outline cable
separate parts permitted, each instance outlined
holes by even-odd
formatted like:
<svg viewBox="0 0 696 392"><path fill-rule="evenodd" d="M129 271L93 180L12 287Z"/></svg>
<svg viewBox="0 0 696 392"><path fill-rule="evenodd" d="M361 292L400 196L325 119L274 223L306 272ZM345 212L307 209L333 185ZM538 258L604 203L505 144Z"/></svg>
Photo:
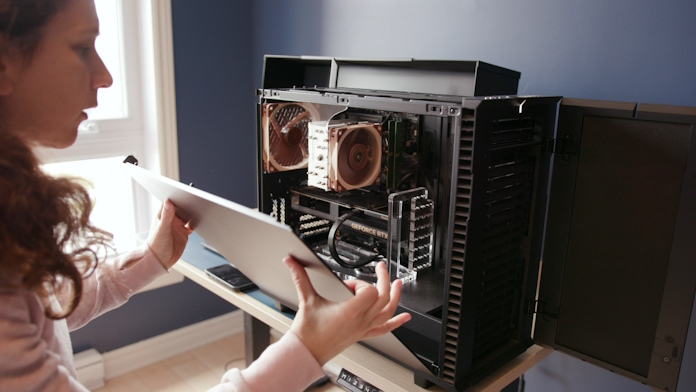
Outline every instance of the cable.
<svg viewBox="0 0 696 392"><path fill-rule="evenodd" d="M354 210L342 215L335 221L330 230L328 236L328 245L331 255L336 262L343 267L355 269L356 268L362 267L376 260L379 256L379 254L365 257L359 259L353 263L349 263L343 260L338 253L336 246L336 233L342 224L349 218L363 212L360 210Z"/></svg>

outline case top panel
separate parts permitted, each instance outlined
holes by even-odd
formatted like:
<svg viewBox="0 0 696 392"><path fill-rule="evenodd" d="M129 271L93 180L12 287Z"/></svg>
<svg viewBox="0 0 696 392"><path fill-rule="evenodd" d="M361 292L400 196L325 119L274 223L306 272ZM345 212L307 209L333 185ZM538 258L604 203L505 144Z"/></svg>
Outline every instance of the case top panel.
<svg viewBox="0 0 696 392"><path fill-rule="evenodd" d="M322 87L369 90L374 91L394 91L440 95L471 96L516 95L521 73L509 69L479 61L392 59L387 60L369 59L357 59L303 56L299 57L266 55L264 59L264 71L263 88Z"/></svg>

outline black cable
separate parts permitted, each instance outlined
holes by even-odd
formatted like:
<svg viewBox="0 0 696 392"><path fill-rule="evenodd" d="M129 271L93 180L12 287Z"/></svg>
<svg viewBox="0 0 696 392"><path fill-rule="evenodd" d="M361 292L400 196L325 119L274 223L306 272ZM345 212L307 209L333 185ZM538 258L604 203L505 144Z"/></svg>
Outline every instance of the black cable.
<svg viewBox="0 0 696 392"><path fill-rule="evenodd" d="M338 253L336 246L336 233L342 224L349 218L363 212L357 209L340 216L334 223L331 228L328 235L328 245L330 253L334 260L340 265L346 268L353 268L351 269L362 267L376 260L380 255L367 256L359 259L353 263L349 263L343 260Z"/></svg>

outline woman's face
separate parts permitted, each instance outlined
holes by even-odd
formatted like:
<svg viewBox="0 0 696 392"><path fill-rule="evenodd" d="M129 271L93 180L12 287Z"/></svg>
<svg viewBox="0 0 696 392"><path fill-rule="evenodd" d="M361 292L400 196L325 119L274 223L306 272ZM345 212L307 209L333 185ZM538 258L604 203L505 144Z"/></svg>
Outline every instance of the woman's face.
<svg viewBox="0 0 696 392"><path fill-rule="evenodd" d="M11 86L0 91L0 110L4 131L16 131L29 140L48 147L64 148L73 144L77 136L78 125L88 117L84 110L97 105L97 89L112 85L112 78L95 49L94 43L99 31L99 24L93 0L69 0L65 8L53 17L46 26L42 39L30 61L22 61L22 56L18 54L5 56L8 66L1 70L8 73L2 77L11 77Z"/></svg>

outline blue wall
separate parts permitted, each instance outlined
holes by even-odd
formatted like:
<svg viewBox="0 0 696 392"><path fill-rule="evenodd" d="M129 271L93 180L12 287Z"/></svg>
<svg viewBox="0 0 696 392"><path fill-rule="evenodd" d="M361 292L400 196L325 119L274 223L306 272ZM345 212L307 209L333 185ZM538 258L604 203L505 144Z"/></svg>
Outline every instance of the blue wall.
<svg viewBox="0 0 696 392"><path fill-rule="evenodd" d="M196 187L251 207L256 207L256 171L255 84L252 79L251 1L208 0L201 2L186 0L173 0L174 50L179 152L180 178L183 183L193 182Z"/></svg>
<svg viewBox="0 0 696 392"><path fill-rule="evenodd" d="M74 352L79 352L93 347L102 353L110 351L171 331L236 310L233 306L190 280L186 279L182 283L135 295L124 305L93 320L86 326L81 329L72 332L71 336Z"/></svg>
<svg viewBox="0 0 696 392"><path fill-rule="evenodd" d="M558 95L586 98L687 105L696 105L696 23L696 2L683 0L653 1L617 0L609 1L529 0L525 1L503 0L379 0L326 1L320 0L256 0L254 4L254 78L259 84L262 54L317 55L344 57L480 60L520 71L522 75L518 93L523 94Z"/></svg>
<svg viewBox="0 0 696 392"><path fill-rule="evenodd" d="M557 95L570 97L696 106L696 2L681 0L660 1L604 0L575 1L561 0L436 0L354 0L350 1L304 0L254 0L254 80L260 86L263 54L335 56L339 57L480 60L520 71L522 75L518 92L522 94ZM647 386L559 353L555 353L526 374L527 391L569 392L592 391L651 391ZM678 391L696 391L696 310L693 314Z"/></svg>

